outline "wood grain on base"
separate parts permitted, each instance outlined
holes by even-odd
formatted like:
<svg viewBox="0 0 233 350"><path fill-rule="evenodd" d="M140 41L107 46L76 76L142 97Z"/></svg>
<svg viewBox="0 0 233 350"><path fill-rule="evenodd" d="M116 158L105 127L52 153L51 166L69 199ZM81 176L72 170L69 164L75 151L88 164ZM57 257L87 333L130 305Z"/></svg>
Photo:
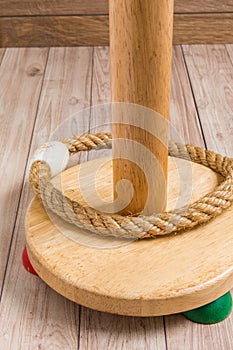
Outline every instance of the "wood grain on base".
<svg viewBox="0 0 233 350"><path fill-rule="evenodd" d="M29 256L34 267L42 279L61 294L78 303L102 311L125 315L142 316L163 315L188 310L207 303L222 295L233 286L233 262L232 249L233 239L232 226L233 220L232 216L233 212L232 208L206 225L201 226L189 232L151 240L136 241L113 248L102 249L105 245L105 239L96 245L91 246L93 237L87 235L87 241L83 241L72 233L72 239L62 234L49 219L39 200L34 199L27 213L26 226L26 237ZM219 180L215 173L204 167L181 160L176 160L175 164L170 160L168 198L170 209L177 205L176 199L179 198L179 207L194 200L198 197L211 190ZM99 190L100 196L109 200L112 195L112 168L109 162L96 173L103 159L99 159L82 164L82 182L86 195L92 199L93 188ZM62 188L67 195L81 199L77 185L77 167L65 171L62 176ZM180 177L186 173L185 177L192 170L192 180L190 184L186 184L188 189L193 190L193 198L186 196L181 200L177 195L178 189L184 192L184 183L180 183ZM82 234L77 232L77 236Z"/></svg>

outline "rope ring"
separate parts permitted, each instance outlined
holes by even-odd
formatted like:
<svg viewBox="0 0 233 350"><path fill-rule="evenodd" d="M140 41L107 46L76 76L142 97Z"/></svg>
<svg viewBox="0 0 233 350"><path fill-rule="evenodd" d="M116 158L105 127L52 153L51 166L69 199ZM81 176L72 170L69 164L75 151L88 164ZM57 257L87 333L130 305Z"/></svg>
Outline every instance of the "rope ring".
<svg viewBox="0 0 233 350"><path fill-rule="evenodd" d="M233 158L224 157L211 151L188 145L184 145L173 142L169 142L169 155L173 157L189 160L207 167L223 176L223 181L215 187L213 191L188 206L177 209L172 212L165 212L153 214L149 216L140 215L138 216L123 216L116 214L107 214L97 211L90 207L84 207L78 202L71 200L58 189L53 186L50 179L55 175L51 166L40 157L37 159L34 158L31 166L29 180L34 192L42 201L45 207L49 209L66 221L73 224L82 229L88 230L96 234L121 238L135 239L154 238L191 229L198 225L206 223L213 218L218 216L225 210L230 207L233 202ZM85 134L79 137L73 137L61 141L67 148L61 152L71 155L78 152L111 148L112 142L111 133L100 133L96 134ZM60 171L64 170L64 166Z"/></svg>

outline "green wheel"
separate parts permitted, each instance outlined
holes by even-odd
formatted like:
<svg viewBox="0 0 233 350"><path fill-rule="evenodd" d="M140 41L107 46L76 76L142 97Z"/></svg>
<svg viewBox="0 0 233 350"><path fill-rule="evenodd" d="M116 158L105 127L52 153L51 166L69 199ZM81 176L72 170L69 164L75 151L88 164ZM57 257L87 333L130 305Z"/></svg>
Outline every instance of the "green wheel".
<svg viewBox="0 0 233 350"><path fill-rule="evenodd" d="M230 292L229 292L224 295L216 300L208 304L198 308L188 311L184 312L183 315L188 319L194 322L202 324L212 324L217 323L222 321L229 316L232 310L232 297Z"/></svg>

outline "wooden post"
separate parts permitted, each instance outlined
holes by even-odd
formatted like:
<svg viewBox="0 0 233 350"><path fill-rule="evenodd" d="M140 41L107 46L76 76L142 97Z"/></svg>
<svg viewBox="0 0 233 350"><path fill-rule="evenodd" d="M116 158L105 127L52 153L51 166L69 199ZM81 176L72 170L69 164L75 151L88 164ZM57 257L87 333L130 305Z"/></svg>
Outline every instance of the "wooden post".
<svg viewBox="0 0 233 350"><path fill-rule="evenodd" d="M169 120L171 59L173 19L173 0L109 0L111 69L111 96L112 102L119 102L132 103L147 107L162 115L165 119ZM168 161L167 146L147 130L153 129L153 125L145 125L145 128L132 125L120 124L116 109L113 113L113 156L114 160L113 165L114 189L119 180L128 179L134 185L134 194L132 200L121 213L125 214L142 212L146 206L145 214L151 214L165 209L166 200L167 167ZM158 162L156 173L147 175L153 168L151 164L151 157L143 156L144 168L148 169L146 174L134 161L140 159L139 153L135 154L135 149L130 146L127 139L142 145L155 156ZM153 195L153 199L148 202L149 192ZM148 184L149 178L153 178L152 183ZM127 122L131 123L129 114ZM154 124L162 122L157 120Z"/></svg>

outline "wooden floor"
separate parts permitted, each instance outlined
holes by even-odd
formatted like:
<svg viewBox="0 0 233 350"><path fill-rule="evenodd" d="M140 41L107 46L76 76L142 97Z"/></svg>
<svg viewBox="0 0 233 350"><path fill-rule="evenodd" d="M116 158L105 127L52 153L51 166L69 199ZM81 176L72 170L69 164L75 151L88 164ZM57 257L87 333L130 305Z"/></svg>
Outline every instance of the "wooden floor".
<svg viewBox="0 0 233 350"><path fill-rule="evenodd" d="M62 297L48 287L38 278L26 272L21 263L21 255L24 245L24 219L26 210L32 195L27 178L27 163L33 151L41 144L49 139L58 125L75 113L87 107L109 101L109 48L52 48L0 49L0 165L0 211L1 215L0 226L0 288L1 292L0 315L0 350L36 349L127 350L229 350L233 349L233 315L220 324L209 326L198 325L190 322L180 315L151 318L134 318L117 316L98 312L76 305ZM233 45L224 45L208 46L176 46L173 50L173 65L171 111L172 130L170 137L178 141L180 136L185 142L206 147L213 150L233 157ZM80 134L106 122L100 114L86 113L86 117L81 118L75 130ZM60 132L67 136L67 131L63 127Z"/></svg>

